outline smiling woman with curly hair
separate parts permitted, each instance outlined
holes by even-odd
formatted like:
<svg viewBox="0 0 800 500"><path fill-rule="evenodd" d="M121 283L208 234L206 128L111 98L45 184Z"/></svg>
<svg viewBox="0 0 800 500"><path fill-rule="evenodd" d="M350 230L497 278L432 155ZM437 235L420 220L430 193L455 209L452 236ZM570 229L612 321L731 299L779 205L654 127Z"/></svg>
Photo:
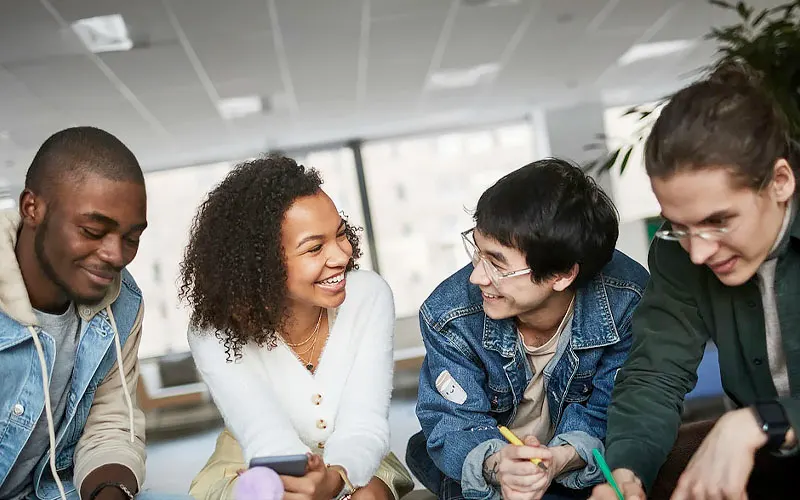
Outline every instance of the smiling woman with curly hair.
<svg viewBox="0 0 800 500"><path fill-rule="evenodd" d="M353 498L393 498L413 482L389 450L388 409L392 385L394 305L390 287L375 273L357 270L355 261L360 255L357 234L324 191L319 173L284 157L270 156L237 165L198 208L181 268L181 297L192 309L189 341L196 364L226 422L227 430L220 435L214 454L193 483L191 493L197 498L231 499L238 474L252 458L310 453L306 474L301 477L281 477L285 491L293 498L328 499L353 493Z"/></svg>
<svg viewBox="0 0 800 500"><path fill-rule="evenodd" d="M223 342L229 357L239 357L243 346L249 342L272 349L276 346L277 334L292 317L287 304L287 281L286 262L280 237L283 215L297 198L313 196L321 192L322 179L317 171L297 165L292 159L274 156L241 163L212 191L200 208L192 226L190 238L181 267L181 296L193 309L192 324L201 329L214 329L217 337ZM356 268L355 259L361 256L357 231L343 219L341 231L352 248L346 271Z"/></svg>

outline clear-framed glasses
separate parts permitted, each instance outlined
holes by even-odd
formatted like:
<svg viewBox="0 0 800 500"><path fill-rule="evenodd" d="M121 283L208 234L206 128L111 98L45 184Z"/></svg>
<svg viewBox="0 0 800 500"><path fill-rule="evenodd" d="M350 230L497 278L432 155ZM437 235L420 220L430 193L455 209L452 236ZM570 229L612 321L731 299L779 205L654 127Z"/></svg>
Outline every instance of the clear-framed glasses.
<svg viewBox="0 0 800 500"><path fill-rule="evenodd" d="M719 227L715 228L709 228L691 231L689 230L678 230L672 229L664 230L660 230L655 233L655 236L661 239L669 241L681 241L693 237L698 237L706 241L716 242L721 240L726 234L730 233L731 229L728 227Z"/></svg>
<svg viewBox="0 0 800 500"><path fill-rule="evenodd" d="M495 267L481 252L474 241L473 233L475 228L473 228L461 233L462 240L466 251L474 267L478 267L479 263L483 265L484 270L495 288L499 289L502 281L509 278L530 274L532 269L528 268L509 272L502 272Z"/></svg>

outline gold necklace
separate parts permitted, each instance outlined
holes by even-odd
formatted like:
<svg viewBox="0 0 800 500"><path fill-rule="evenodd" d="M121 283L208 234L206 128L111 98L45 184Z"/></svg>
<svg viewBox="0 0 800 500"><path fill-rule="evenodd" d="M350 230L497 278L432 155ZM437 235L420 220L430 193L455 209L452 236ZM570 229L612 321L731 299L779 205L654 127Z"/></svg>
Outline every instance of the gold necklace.
<svg viewBox="0 0 800 500"><path fill-rule="evenodd" d="M284 342L288 346L293 348L302 346L308 343L311 339L315 337L319 330L321 322L322 314L324 308L320 308L320 312L315 326L312 332L307 339L298 343L293 344L288 342L285 338L283 338Z"/></svg>

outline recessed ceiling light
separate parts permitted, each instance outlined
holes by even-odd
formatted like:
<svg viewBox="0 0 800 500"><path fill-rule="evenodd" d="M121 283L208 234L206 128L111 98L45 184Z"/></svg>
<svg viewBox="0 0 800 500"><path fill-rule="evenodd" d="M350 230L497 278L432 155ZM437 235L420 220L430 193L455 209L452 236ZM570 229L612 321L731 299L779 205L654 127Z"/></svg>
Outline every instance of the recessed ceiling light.
<svg viewBox="0 0 800 500"><path fill-rule="evenodd" d="M668 41L638 44L634 45L619 58L618 62L620 66L628 65L643 60L663 57L685 51L695 46L696 40L674 40Z"/></svg>
<svg viewBox="0 0 800 500"><path fill-rule="evenodd" d="M222 99L217 103L218 110L223 119L230 120L260 113L264 110L264 103L262 97L258 95L245 96Z"/></svg>
<svg viewBox="0 0 800 500"><path fill-rule="evenodd" d="M112 15L100 16L78 20L71 25L72 29L90 51L94 53L121 51L131 50L133 47L133 42L129 36L127 27L121 14L114 14Z"/></svg>
<svg viewBox="0 0 800 500"><path fill-rule="evenodd" d="M443 89L464 88L477 85L498 72L500 68L499 63L486 63L467 68L441 70L431 75L429 82L429 87Z"/></svg>

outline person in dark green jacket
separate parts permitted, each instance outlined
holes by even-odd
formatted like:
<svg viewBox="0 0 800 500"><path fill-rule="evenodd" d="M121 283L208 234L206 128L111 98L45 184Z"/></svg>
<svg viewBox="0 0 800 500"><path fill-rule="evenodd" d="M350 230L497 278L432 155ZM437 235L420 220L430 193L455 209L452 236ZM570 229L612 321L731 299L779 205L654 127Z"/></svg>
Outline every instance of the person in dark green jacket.
<svg viewBox="0 0 800 500"><path fill-rule="evenodd" d="M693 389L706 342L713 340L718 347L721 378L726 393L738 408L723 415L699 446L677 484L672 499L744 499L756 452L792 455L797 445L795 429L800 429L800 221L795 218L796 167L800 167L796 146L788 136L787 122L753 76L740 67L726 67L675 94L662 111L645 143L645 166L666 222L651 245L649 256L651 279L633 319L633 347L626 363L617 376L608 418L606 458L626 499L644 499L677 438L684 396ZM594 489L592 499L617 499L607 484Z"/></svg>

